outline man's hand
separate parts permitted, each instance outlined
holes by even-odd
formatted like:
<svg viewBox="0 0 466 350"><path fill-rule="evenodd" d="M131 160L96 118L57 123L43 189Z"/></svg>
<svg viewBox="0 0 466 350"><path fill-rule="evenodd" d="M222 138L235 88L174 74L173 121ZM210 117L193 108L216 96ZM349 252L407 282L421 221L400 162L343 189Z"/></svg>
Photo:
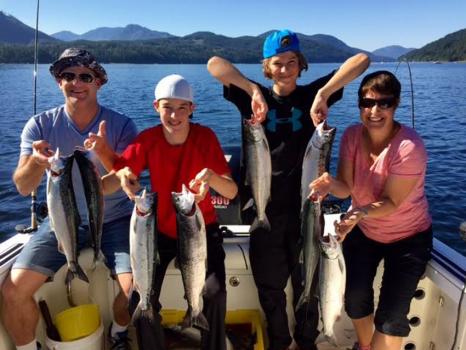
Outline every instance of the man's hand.
<svg viewBox="0 0 466 350"><path fill-rule="evenodd" d="M49 168L50 164L48 160L48 158L54 155L54 152L51 150L51 146L48 142L43 140L38 140L40 141L35 141L32 143L32 147L33 151L32 156L33 160L40 166L44 168Z"/></svg>
<svg viewBox="0 0 466 350"><path fill-rule="evenodd" d="M106 121L101 121L99 125L98 133L96 134L92 132L89 133L88 138L84 142L84 147L88 150L94 150L98 155L108 150L110 147L107 140L106 125Z"/></svg>

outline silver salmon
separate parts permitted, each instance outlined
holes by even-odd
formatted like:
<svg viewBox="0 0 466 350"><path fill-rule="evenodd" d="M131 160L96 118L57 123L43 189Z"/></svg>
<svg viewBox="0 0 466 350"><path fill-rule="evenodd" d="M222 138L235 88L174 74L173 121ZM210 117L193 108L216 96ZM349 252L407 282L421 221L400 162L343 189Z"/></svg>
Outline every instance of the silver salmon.
<svg viewBox="0 0 466 350"><path fill-rule="evenodd" d="M339 319L344 302L344 298L346 279L346 267L340 243L336 239L333 235L329 235L320 239L320 245L322 250L319 275L319 300L321 315L323 326L323 333L328 342L335 346L337 345L334 333L334 324Z"/></svg>
<svg viewBox="0 0 466 350"><path fill-rule="evenodd" d="M181 193L172 192L172 198L176 212L176 219L178 239L177 263L181 271L185 294L188 304L188 309L182 323L183 328L194 326L194 325L205 330L209 330L209 324L202 312L202 296L205 283L207 260L207 242L205 225L202 213L194 200L194 195L183 184Z"/></svg>
<svg viewBox="0 0 466 350"><path fill-rule="evenodd" d="M78 254L77 248L78 240L78 228L80 224L80 218L78 210L72 182L72 169L74 156L60 157L59 152L57 148L55 155L49 158L50 168L48 171L47 192L47 202L51 228L55 234L58 242L58 248L66 257L68 267L65 282L69 287L73 278L77 277L85 282L89 282L87 276L79 265L77 260Z"/></svg>
<svg viewBox="0 0 466 350"><path fill-rule="evenodd" d="M92 247L94 251L94 261L104 261L104 257L101 251L101 241L103 225L104 211L104 200L101 177L94 163L88 158L89 152L84 152L80 150L75 150L74 155L80 171L87 205L89 225L90 234Z"/></svg>
<svg viewBox="0 0 466 350"><path fill-rule="evenodd" d="M301 185L301 238L302 244L301 259L303 263L303 279L304 289L296 306L296 311L312 297L311 292L311 287L319 259L319 240L323 233L324 226L321 206L321 202L315 202L308 198L310 190L309 185L312 181L316 179L326 171L328 171L331 153L331 149L335 136L336 128L328 128L325 121L317 126L311 138L308 143L303 159Z"/></svg>
<svg viewBox="0 0 466 350"><path fill-rule="evenodd" d="M152 293L152 283L154 275L154 269L157 262L157 241L156 218L156 211L157 197L155 193L148 193L145 188L141 195L135 197L135 203L130 223L130 258L133 277L133 289L137 291L140 297L139 302L132 316L133 322L142 317L153 320L154 316L152 305L150 302L150 297Z"/></svg>
<svg viewBox="0 0 466 350"><path fill-rule="evenodd" d="M323 217L321 214L321 208L320 203L306 199L303 205L301 223L302 248L301 255L303 275L304 287L303 291L296 305L295 309L298 310L304 303L308 303L313 296L311 292L312 283L319 260L320 255L319 244L319 237L322 235L324 227L323 222Z"/></svg>
<svg viewBox="0 0 466 350"><path fill-rule="evenodd" d="M308 198L310 191L309 187L310 183L319 177L326 171L328 171L331 154L331 150L337 129L328 127L325 121L317 126L311 138L308 143L303 159L301 183L301 191L302 207L306 198Z"/></svg>
<svg viewBox="0 0 466 350"><path fill-rule="evenodd" d="M270 224L265 212L266 208L271 196L272 167L271 162L270 148L262 125L258 123L254 124L245 119L244 124L245 146L246 168L246 184L251 187L253 199L256 209L256 217L250 228L250 233L259 227L263 227L270 232ZM249 206L249 202L245 207L246 208Z"/></svg>

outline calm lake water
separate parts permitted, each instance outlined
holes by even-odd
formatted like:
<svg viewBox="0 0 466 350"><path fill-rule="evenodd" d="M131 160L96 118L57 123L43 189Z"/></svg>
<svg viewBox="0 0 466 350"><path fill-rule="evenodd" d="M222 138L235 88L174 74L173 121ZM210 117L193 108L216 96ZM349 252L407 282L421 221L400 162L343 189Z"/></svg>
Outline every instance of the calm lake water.
<svg viewBox="0 0 466 350"><path fill-rule="evenodd" d="M466 256L466 243L460 239L458 227L466 218L466 64L436 64L418 63L411 64L414 92L415 127L426 143L429 159L426 187L433 221L435 236ZM105 65L110 82L102 88L99 97L101 103L133 118L140 130L158 123L152 107L154 84L165 75L176 73L183 75L192 83L197 107L194 120L211 127L216 132L223 146L239 145L240 132L239 114L234 106L223 99L221 86L209 75L204 65L150 65L109 64ZM32 90L33 82L32 65L0 65L1 92L0 97L0 119L3 123L0 133L2 149L0 153L0 242L14 234L14 226L19 223L28 224L30 199L19 196L10 178L18 161L20 133L25 123L33 113ZM342 131L349 125L359 120L359 113L356 104L359 79L347 86L343 99L330 110L329 124L337 126L337 139L333 149L333 156L331 169L334 174L337 160L336 156ZM412 125L410 81L407 64L372 64L368 71L386 69L396 73L403 86L401 105L396 114L397 120L408 125ZM63 103L63 96L48 72L48 65L39 65L38 79L37 111L43 111ZM337 68L340 64L311 64L309 71L304 73L300 81L304 84ZM267 84L262 76L260 65L238 65L241 71L251 78ZM43 185L39 190L39 200L45 200Z"/></svg>

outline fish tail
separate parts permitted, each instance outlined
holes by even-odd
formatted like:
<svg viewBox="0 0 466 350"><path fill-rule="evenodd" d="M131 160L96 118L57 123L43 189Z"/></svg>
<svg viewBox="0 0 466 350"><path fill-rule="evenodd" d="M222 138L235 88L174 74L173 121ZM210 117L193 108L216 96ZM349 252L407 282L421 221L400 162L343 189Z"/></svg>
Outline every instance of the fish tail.
<svg viewBox="0 0 466 350"><path fill-rule="evenodd" d="M98 263L103 263L105 260L105 256L101 250L99 249L95 249L94 252L94 262L97 266Z"/></svg>
<svg viewBox="0 0 466 350"><path fill-rule="evenodd" d="M182 329L183 329L187 328L192 327L192 309L193 308L189 307L181 323L181 325Z"/></svg>
<svg viewBox="0 0 466 350"><path fill-rule="evenodd" d="M295 312L297 312L305 303L309 302L309 298L307 297L306 296L304 291L303 291L295 307Z"/></svg>
<svg viewBox="0 0 466 350"><path fill-rule="evenodd" d="M337 342L334 334L333 331L331 332L326 332L325 335L324 335L327 342L335 347L338 347Z"/></svg>
<svg viewBox="0 0 466 350"><path fill-rule="evenodd" d="M132 315L132 324L135 325L138 323L136 322L142 319L145 319L152 323L155 319L154 310L151 303L147 303L147 307L144 311L142 308L142 304L141 301L140 301Z"/></svg>
<svg viewBox="0 0 466 350"><path fill-rule="evenodd" d="M200 312L197 316L193 318L192 322L193 326L195 326L206 331L209 331L209 327L210 329L208 322L206 318L202 312Z"/></svg>
<svg viewBox="0 0 466 350"><path fill-rule="evenodd" d="M188 310L185 315L181 325L183 329L185 328L194 327L207 331L209 331L209 325L207 320L202 312L199 312L199 314L195 316L193 316L192 308L188 308Z"/></svg>
<svg viewBox="0 0 466 350"><path fill-rule="evenodd" d="M250 228L250 231L248 232L253 232L258 229L261 228L265 229L267 231L271 231L271 226L269 221L266 215L264 215L263 219L259 219L258 217L255 218Z"/></svg>
<svg viewBox="0 0 466 350"><path fill-rule="evenodd" d="M68 284L76 277L77 277L83 281L89 283L89 280L87 276L78 263L74 262L71 262L65 279L65 283Z"/></svg>

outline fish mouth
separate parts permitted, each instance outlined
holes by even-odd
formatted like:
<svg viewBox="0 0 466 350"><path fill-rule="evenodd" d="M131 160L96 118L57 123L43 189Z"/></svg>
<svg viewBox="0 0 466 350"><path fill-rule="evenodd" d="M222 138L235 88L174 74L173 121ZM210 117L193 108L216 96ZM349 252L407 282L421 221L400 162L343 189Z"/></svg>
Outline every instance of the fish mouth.
<svg viewBox="0 0 466 350"><path fill-rule="evenodd" d="M51 177L58 177L63 174L63 171L61 170L58 171L50 170L50 173Z"/></svg>
<svg viewBox="0 0 466 350"><path fill-rule="evenodd" d="M146 217L151 215L152 214L152 210L150 209L146 210L142 209L139 209L137 206L136 208L136 214L141 217Z"/></svg>

